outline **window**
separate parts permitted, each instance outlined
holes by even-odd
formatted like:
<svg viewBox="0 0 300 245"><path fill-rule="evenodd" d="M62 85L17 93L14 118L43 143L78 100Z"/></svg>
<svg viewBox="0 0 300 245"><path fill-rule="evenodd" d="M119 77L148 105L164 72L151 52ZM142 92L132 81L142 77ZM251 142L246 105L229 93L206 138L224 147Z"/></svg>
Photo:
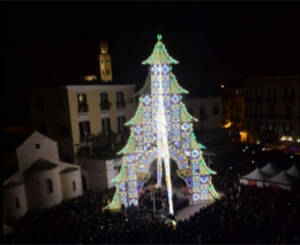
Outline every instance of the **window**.
<svg viewBox="0 0 300 245"><path fill-rule="evenodd" d="M274 132L275 128L275 125L272 123L268 123L267 126L267 130L271 132Z"/></svg>
<svg viewBox="0 0 300 245"><path fill-rule="evenodd" d="M285 91L285 95L284 99L287 101L293 101L294 99L294 88L286 88Z"/></svg>
<svg viewBox="0 0 300 245"><path fill-rule="evenodd" d="M276 89L268 89L268 97L269 101L276 101Z"/></svg>
<svg viewBox="0 0 300 245"><path fill-rule="evenodd" d="M76 182L74 181L72 181L73 191L76 191Z"/></svg>
<svg viewBox="0 0 300 245"><path fill-rule="evenodd" d="M76 95L78 96L78 103L79 105L83 105L87 104L86 95L87 94L80 94Z"/></svg>
<svg viewBox="0 0 300 245"><path fill-rule="evenodd" d="M123 102L124 100L124 96L123 92L117 92L117 102Z"/></svg>
<svg viewBox="0 0 300 245"><path fill-rule="evenodd" d="M126 101L124 100L124 96L123 92L117 92L116 97L117 97L117 101L116 105L117 103L117 108L125 108Z"/></svg>
<svg viewBox="0 0 300 245"><path fill-rule="evenodd" d="M284 124L283 127L283 131L287 133L290 133L292 130L292 125L288 124Z"/></svg>
<svg viewBox="0 0 300 245"><path fill-rule="evenodd" d="M199 114L200 119L205 119L206 114L205 111L205 107L200 107Z"/></svg>
<svg viewBox="0 0 300 245"><path fill-rule="evenodd" d="M82 142L84 141L88 141L89 138L91 134L90 131L90 122L88 121L81 121L83 122L79 122L80 137L80 141Z"/></svg>
<svg viewBox="0 0 300 245"><path fill-rule="evenodd" d="M103 64L103 59L101 59L101 64Z"/></svg>
<svg viewBox="0 0 300 245"><path fill-rule="evenodd" d="M102 131L104 135L108 135L111 131L110 119L109 118L106 118L102 119Z"/></svg>
<svg viewBox="0 0 300 245"><path fill-rule="evenodd" d="M109 110L111 105L112 104L108 101L108 97L107 93L101 93L100 96L101 103L100 104L101 110Z"/></svg>
<svg viewBox="0 0 300 245"><path fill-rule="evenodd" d="M118 120L118 132L121 133L124 131L124 124L126 121L126 120L125 116L121 116L117 118Z"/></svg>
<svg viewBox="0 0 300 245"><path fill-rule="evenodd" d="M105 72L106 71L102 70L102 75L105 76Z"/></svg>
<svg viewBox="0 0 300 245"><path fill-rule="evenodd" d="M106 74L109 75L110 75L110 70L106 70Z"/></svg>
<svg viewBox="0 0 300 245"><path fill-rule="evenodd" d="M19 198L15 198L15 202L16 206L17 209L21 209L20 208Z"/></svg>
<svg viewBox="0 0 300 245"><path fill-rule="evenodd" d="M106 63L108 66L110 63L110 62L107 58Z"/></svg>
<svg viewBox="0 0 300 245"><path fill-rule="evenodd" d="M256 98L259 99L261 98L261 89L257 89L256 92Z"/></svg>
<svg viewBox="0 0 300 245"><path fill-rule="evenodd" d="M193 112L193 108L188 108L188 111L191 116L195 115L194 114Z"/></svg>
<svg viewBox="0 0 300 245"><path fill-rule="evenodd" d="M101 93L100 97L101 95L101 103L107 103L108 102L108 98L107 93Z"/></svg>
<svg viewBox="0 0 300 245"><path fill-rule="evenodd" d="M47 194L49 194L53 193L53 187L52 180L51 179L47 179L46 182L46 190Z"/></svg>
<svg viewBox="0 0 300 245"><path fill-rule="evenodd" d="M219 115L219 109L220 111L219 106L214 106L213 109L213 115Z"/></svg>
<svg viewBox="0 0 300 245"><path fill-rule="evenodd" d="M88 112L88 108L86 94L79 94L77 95L78 99L78 111L79 113Z"/></svg>

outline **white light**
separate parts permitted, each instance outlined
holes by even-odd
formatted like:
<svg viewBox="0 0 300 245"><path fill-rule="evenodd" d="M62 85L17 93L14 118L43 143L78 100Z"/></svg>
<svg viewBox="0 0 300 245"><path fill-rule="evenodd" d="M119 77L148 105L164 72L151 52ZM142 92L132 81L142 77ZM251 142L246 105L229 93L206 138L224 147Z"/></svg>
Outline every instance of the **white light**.
<svg viewBox="0 0 300 245"><path fill-rule="evenodd" d="M290 156L291 160L293 157L294 156Z"/></svg>
<svg viewBox="0 0 300 245"><path fill-rule="evenodd" d="M238 94L238 91L235 92Z"/></svg>
<svg viewBox="0 0 300 245"><path fill-rule="evenodd" d="M221 88L224 88L224 85L221 85Z"/></svg>
<svg viewBox="0 0 300 245"><path fill-rule="evenodd" d="M246 149L248 149L248 146L246 146Z"/></svg>
<svg viewBox="0 0 300 245"><path fill-rule="evenodd" d="M297 139L298 144L300 141L300 139Z"/></svg>
<svg viewBox="0 0 300 245"><path fill-rule="evenodd" d="M254 159L252 162L253 163L255 163Z"/></svg>
<svg viewBox="0 0 300 245"><path fill-rule="evenodd" d="M262 151L265 151L265 148L262 148Z"/></svg>
<svg viewBox="0 0 300 245"><path fill-rule="evenodd" d="M260 144L262 142L258 141L257 140L257 144Z"/></svg>
<svg viewBox="0 0 300 245"><path fill-rule="evenodd" d="M247 150L243 149L243 153L244 152Z"/></svg>
<svg viewBox="0 0 300 245"><path fill-rule="evenodd" d="M254 154L255 154L255 151L251 152Z"/></svg>

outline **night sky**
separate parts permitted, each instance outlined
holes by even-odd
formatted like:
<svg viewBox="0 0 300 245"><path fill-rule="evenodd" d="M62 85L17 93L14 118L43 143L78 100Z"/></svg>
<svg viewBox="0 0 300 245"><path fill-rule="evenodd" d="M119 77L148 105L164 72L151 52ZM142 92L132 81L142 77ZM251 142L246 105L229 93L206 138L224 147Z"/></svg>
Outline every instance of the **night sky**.
<svg viewBox="0 0 300 245"><path fill-rule="evenodd" d="M159 26L162 27L163 40L170 55L181 62L173 70L180 84L185 88L200 94L212 87L214 83L231 83L262 74L270 74L280 69L282 64L295 69L299 68L299 2L189 2L150 2L146 3L130 2L100 2L32 3L12 3L4 2L4 98L6 106L6 120L13 122L24 119L28 111L24 110L16 115L13 108L20 106L21 101L29 88L47 84L58 85L88 74L98 74L98 55L100 50L99 41L108 40L112 60L114 83L126 83L142 85L147 77L147 67L140 65L151 53L155 44Z"/></svg>

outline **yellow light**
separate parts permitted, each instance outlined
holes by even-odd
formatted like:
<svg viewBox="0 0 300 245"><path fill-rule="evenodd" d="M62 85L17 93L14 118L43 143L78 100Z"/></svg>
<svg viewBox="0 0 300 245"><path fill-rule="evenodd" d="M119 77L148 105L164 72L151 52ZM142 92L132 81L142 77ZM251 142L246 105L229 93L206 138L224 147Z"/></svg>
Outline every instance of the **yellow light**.
<svg viewBox="0 0 300 245"><path fill-rule="evenodd" d="M238 91L235 92L238 94Z"/></svg>
<svg viewBox="0 0 300 245"><path fill-rule="evenodd" d="M232 123L230 122L229 122L221 127L225 128L230 128Z"/></svg>

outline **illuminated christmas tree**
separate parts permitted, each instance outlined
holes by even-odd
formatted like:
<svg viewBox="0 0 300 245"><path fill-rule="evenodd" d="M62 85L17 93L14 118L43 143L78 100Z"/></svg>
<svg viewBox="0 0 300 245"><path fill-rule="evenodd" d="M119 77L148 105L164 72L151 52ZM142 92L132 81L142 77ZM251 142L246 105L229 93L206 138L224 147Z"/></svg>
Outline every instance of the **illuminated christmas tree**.
<svg viewBox="0 0 300 245"><path fill-rule="evenodd" d="M181 101L182 97L181 94L188 94L188 92L179 85L172 71L172 65L179 63L170 56L161 40L162 36L158 34L158 41L155 46L152 55L141 64L150 65L149 76L143 88L138 94L140 96L138 108L133 118L124 125L131 127L131 133L127 144L118 154L123 155L123 163L119 174L111 181L116 184L117 188L113 201L108 207L111 209L119 209L122 202L126 207L130 204L137 205L140 191L144 184L150 177L149 168L152 162L157 158L157 186L161 186L162 166L162 162L164 162L166 177L166 183L168 194L170 213L173 213L172 194L172 189L170 171L170 158L176 162L178 167L177 174L181 178L186 182L187 186L191 188L194 201L213 199L219 197L212 184L210 175L217 174L207 167L202 155L202 150L204 146L198 143L193 132L193 122L198 120L190 115L185 106Z"/></svg>

